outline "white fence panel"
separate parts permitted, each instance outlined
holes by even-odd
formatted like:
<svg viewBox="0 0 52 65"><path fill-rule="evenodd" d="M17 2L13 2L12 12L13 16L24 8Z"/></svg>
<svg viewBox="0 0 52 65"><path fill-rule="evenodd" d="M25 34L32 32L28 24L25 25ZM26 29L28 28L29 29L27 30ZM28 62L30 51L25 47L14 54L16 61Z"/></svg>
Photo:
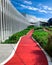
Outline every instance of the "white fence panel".
<svg viewBox="0 0 52 65"><path fill-rule="evenodd" d="M8 37L15 33L24 29L31 24L29 23L28 22L24 16L16 10L12 4L11 4L9 0L0 0L3 2L0 2L0 41L4 41L5 39L10 38ZM3 5L3 6L2 7L2 5Z"/></svg>

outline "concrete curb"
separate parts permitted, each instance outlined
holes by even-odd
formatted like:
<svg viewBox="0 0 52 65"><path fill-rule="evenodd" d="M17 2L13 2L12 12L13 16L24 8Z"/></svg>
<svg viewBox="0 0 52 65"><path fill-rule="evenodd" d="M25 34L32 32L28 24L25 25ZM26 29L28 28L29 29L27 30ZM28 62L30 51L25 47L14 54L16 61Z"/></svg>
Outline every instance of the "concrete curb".
<svg viewBox="0 0 52 65"><path fill-rule="evenodd" d="M4 65L6 63L12 58L15 53L16 50L19 44L19 42L20 42L22 37L20 37L20 38L16 45L11 54L6 60L1 63L0 64L0 65Z"/></svg>
<svg viewBox="0 0 52 65"><path fill-rule="evenodd" d="M37 42L38 45L44 53L47 59L48 63L48 65L52 65L51 58L50 57L45 51L39 44L36 40L32 37L33 40Z"/></svg>

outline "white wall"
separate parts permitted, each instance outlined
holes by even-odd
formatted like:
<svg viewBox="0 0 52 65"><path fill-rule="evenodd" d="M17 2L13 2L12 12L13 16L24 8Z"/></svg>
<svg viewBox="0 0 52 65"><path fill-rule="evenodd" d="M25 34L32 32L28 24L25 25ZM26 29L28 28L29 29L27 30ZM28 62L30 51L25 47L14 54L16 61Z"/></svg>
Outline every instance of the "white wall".
<svg viewBox="0 0 52 65"><path fill-rule="evenodd" d="M31 24L29 23L28 22L24 16L16 10L12 4L9 2L11 1L5 0L5 5L3 13L3 19L1 19L2 15L2 7L0 3L0 5L1 9L0 7L0 40L3 41L13 34L24 29L29 25ZM3 21L2 22L2 20L3 20Z"/></svg>

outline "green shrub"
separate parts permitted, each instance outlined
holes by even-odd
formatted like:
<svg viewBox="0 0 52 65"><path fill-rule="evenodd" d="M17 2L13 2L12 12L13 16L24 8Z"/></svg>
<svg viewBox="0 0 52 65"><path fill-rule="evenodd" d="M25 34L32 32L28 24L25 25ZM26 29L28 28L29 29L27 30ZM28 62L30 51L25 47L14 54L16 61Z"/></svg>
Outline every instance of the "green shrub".
<svg viewBox="0 0 52 65"><path fill-rule="evenodd" d="M41 30L39 29L40 30L35 30L35 32L33 34L33 38L37 40L39 43L50 56L52 57L52 34L49 32L47 32L42 29Z"/></svg>
<svg viewBox="0 0 52 65"><path fill-rule="evenodd" d="M39 43L46 51L51 57L52 55L51 51L52 53L52 36L51 34L50 36L51 32L47 33L49 32L44 31L42 27L40 27L28 26L27 28L21 31L16 33L9 37L9 39L5 40L4 44L5 43L17 43L17 42L21 36L26 35L28 31L34 28L35 31L34 32L32 36L34 36L32 37L38 41L36 42L40 42Z"/></svg>
<svg viewBox="0 0 52 65"><path fill-rule="evenodd" d="M52 35L50 33L48 36L48 42L45 48L45 49L50 56L52 57L52 52L51 54L52 50Z"/></svg>
<svg viewBox="0 0 52 65"><path fill-rule="evenodd" d="M44 28L42 26L38 27L34 26L34 30L38 30Z"/></svg>
<svg viewBox="0 0 52 65"><path fill-rule="evenodd" d="M49 44L52 45L52 34L49 34L48 37L48 46Z"/></svg>
<svg viewBox="0 0 52 65"><path fill-rule="evenodd" d="M21 31L16 33L9 37L9 39L5 40L6 41L2 43L17 43L17 42L21 36L26 35L28 31L34 28L34 26L28 26L27 28Z"/></svg>
<svg viewBox="0 0 52 65"><path fill-rule="evenodd" d="M47 44L48 40L47 38L48 34L48 33L42 30L42 29L40 30L35 30L35 32L33 34L33 38L34 38L39 42L41 46L45 46Z"/></svg>
<svg viewBox="0 0 52 65"><path fill-rule="evenodd" d="M52 27L45 27L46 29L52 32Z"/></svg>

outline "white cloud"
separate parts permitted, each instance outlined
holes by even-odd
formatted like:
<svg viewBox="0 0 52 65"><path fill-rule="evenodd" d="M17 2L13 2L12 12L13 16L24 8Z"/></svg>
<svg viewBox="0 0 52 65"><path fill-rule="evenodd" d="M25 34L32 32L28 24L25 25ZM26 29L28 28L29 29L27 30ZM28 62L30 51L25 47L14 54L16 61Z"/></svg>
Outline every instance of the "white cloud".
<svg viewBox="0 0 52 65"><path fill-rule="evenodd" d="M42 7L46 10L52 10L52 8L47 6L42 5L44 6Z"/></svg>
<svg viewBox="0 0 52 65"><path fill-rule="evenodd" d="M28 6L24 6L26 5L21 4L21 6L30 10L39 11L40 12L47 13L47 11L34 7Z"/></svg>
<svg viewBox="0 0 52 65"><path fill-rule="evenodd" d="M23 7L31 10L35 10L35 11L39 9L34 7L29 6L21 5Z"/></svg>
<svg viewBox="0 0 52 65"><path fill-rule="evenodd" d="M48 19L44 18L38 18L39 21L42 21L47 22Z"/></svg>
<svg viewBox="0 0 52 65"><path fill-rule="evenodd" d="M29 7L28 9L36 11L37 10L39 9L34 7Z"/></svg>
<svg viewBox="0 0 52 65"><path fill-rule="evenodd" d="M26 19L30 22L38 22L38 20L36 16L34 16L26 14Z"/></svg>
<svg viewBox="0 0 52 65"><path fill-rule="evenodd" d="M40 12L47 13L47 11L40 9L37 10Z"/></svg>
<svg viewBox="0 0 52 65"><path fill-rule="evenodd" d="M30 15L26 14L26 17L29 22L36 22L40 21L47 22L48 19L44 18L38 18L35 16Z"/></svg>
<svg viewBox="0 0 52 65"><path fill-rule="evenodd" d="M41 4L37 5L45 10L50 10L51 12L52 8L51 7L44 5L40 3Z"/></svg>
<svg viewBox="0 0 52 65"><path fill-rule="evenodd" d="M48 6L44 6L44 4L42 7L47 10L48 8Z"/></svg>
<svg viewBox="0 0 52 65"><path fill-rule="evenodd" d="M40 8L39 11L40 12L49 13L47 14L52 14L52 8L48 6L44 5L40 3L38 6Z"/></svg>
<svg viewBox="0 0 52 65"><path fill-rule="evenodd" d="M26 7L26 6L22 4L20 6L24 7L25 9Z"/></svg>
<svg viewBox="0 0 52 65"><path fill-rule="evenodd" d="M28 4L32 4L32 2L30 1L24 1L24 3Z"/></svg>

